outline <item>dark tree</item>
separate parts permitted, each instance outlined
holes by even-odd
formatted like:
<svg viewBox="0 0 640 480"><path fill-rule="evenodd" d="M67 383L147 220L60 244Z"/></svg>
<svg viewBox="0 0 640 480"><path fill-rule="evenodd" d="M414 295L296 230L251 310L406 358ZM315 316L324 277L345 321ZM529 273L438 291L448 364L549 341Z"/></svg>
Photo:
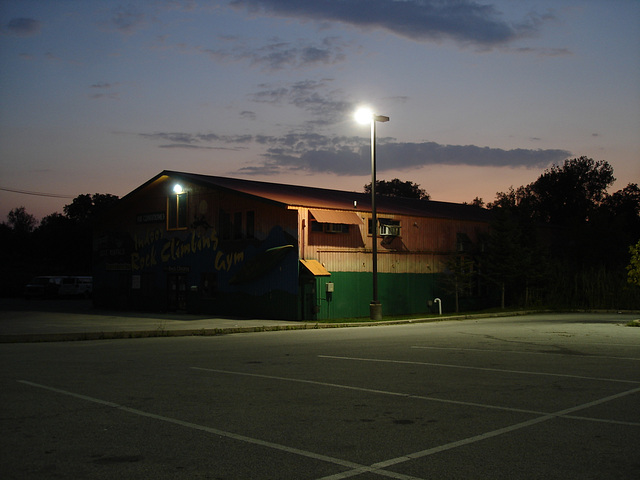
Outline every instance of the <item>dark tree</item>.
<svg viewBox="0 0 640 480"><path fill-rule="evenodd" d="M66 216L59 213L53 213L43 218L39 226L34 233L35 242L37 246L35 253L43 271L50 273L60 272L64 273L71 272L76 269L74 266L77 260L81 257L77 252L78 245L75 238L76 231L74 222ZM81 246L80 251L85 251Z"/></svg>
<svg viewBox="0 0 640 480"><path fill-rule="evenodd" d="M605 161L595 161L585 156L565 161L562 166L554 166L547 170L534 183L497 194L497 200L488 206L497 213L507 211L514 217L519 232L518 241L505 232L495 238L489 254L494 258L486 264L494 269L493 275L506 279L505 284L520 288L524 285L527 293L532 282L539 285L546 302L551 305L584 308L627 308L638 303L624 287L624 268L628 259L628 246L635 243L640 236L640 190L635 183L611 195L606 192L615 180L612 167ZM522 274L511 276L515 266ZM520 254L512 255L521 248Z"/></svg>
<svg viewBox="0 0 640 480"><path fill-rule="evenodd" d="M523 272L523 267L527 260L528 255L522 245L523 231L510 209L506 208L500 208L495 210L495 218L492 223L483 270L489 279L499 286L501 294L501 307L505 309L507 287L511 290L518 281Z"/></svg>
<svg viewBox="0 0 640 480"><path fill-rule="evenodd" d="M409 181L404 182L396 178L390 181L380 180L376 180L376 194L385 196L389 196L407 198L411 198L425 200L430 200L430 195L425 190L420 188L420 185ZM364 193L371 193L371 183L364 185Z"/></svg>
<svg viewBox="0 0 640 480"><path fill-rule="evenodd" d="M88 194L82 194L73 199L72 203L64 206L64 212L67 217L75 222L82 223L91 222L105 211L115 204L118 200L117 196L109 194L101 194L97 193L92 196Z"/></svg>
<svg viewBox="0 0 640 480"><path fill-rule="evenodd" d="M635 286L640 287L640 239L636 244L629 247L630 259L629 264L626 268L628 273L628 283Z"/></svg>
<svg viewBox="0 0 640 480"><path fill-rule="evenodd" d="M33 258L34 249L33 232L37 223L35 217L27 212L25 207L17 207L10 211L7 217L7 222L0 224L0 260L4 274L0 278L0 295L16 296L21 294L25 283L31 276L30 272L34 267L36 263Z"/></svg>
<svg viewBox="0 0 640 480"><path fill-rule="evenodd" d="M72 203L64 206L65 215L69 221L67 225L67 245L76 252L75 259L69 267L78 273L83 273L91 270L93 249L92 242L92 233L93 225L102 214L117 203L119 197L109 194L101 194L97 193L93 195L82 194L73 199Z"/></svg>
<svg viewBox="0 0 640 480"><path fill-rule="evenodd" d="M469 204L480 208L485 208L485 203L482 197L475 197L471 203ZM464 204L467 204L465 201Z"/></svg>
<svg viewBox="0 0 640 480"><path fill-rule="evenodd" d="M562 166L554 166L549 169L535 182L527 187L525 196L528 196L537 219L554 224L575 224L587 221L605 198L607 189L615 180L612 166L605 161L596 161L585 156L570 160L566 160Z"/></svg>
<svg viewBox="0 0 640 480"><path fill-rule="evenodd" d="M471 294L474 286L476 274L476 267L474 259L471 256L463 254L457 254L450 257L446 263L447 270L443 281L446 292L454 295L455 305L455 312L459 314L460 308L460 297L466 294Z"/></svg>
<svg viewBox="0 0 640 480"><path fill-rule="evenodd" d="M7 217L8 226L16 233L21 234L28 234L32 232L36 226L37 222L34 216L26 212L25 206L21 206L10 211Z"/></svg>

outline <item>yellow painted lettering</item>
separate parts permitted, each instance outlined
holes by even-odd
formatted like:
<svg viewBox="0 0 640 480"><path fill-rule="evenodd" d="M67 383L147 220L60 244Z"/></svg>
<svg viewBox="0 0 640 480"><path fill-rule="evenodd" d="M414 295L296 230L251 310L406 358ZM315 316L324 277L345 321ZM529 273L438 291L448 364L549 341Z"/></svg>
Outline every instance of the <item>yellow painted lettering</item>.
<svg viewBox="0 0 640 480"><path fill-rule="evenodd" d="M167 263L171 256L170 248L171 246L171 242L167 241L163 246L161 253L161 260L163 263Z"/></svg>
<svg viewBox="0 0 640 480"><path fill-rule="evenodd" d="M140 269L139 262L139 254L137 253L132 253L131 256L131 262L132 270L134 270L135 271Z"/></svg>
<svg viewBox="0 0 640 480"><path fill-rule="evenodd" d="M216 257L214 265L216 270L221 270L225 269L224 256L222 252L218 251Z"/></svg>

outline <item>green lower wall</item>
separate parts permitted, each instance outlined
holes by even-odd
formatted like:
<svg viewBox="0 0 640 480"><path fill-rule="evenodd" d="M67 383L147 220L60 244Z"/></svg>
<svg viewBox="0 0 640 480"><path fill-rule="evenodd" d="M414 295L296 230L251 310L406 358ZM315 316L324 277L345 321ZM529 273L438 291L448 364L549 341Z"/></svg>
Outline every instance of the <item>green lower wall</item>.
<svg viewBox="0 0 640 480"><path fill-rule="evenodd" d="M364 317L369 316L369 305L372 299L372 274L355 272L332 272L330 277L317 277L317 295L320 308L317 316L318 320L352 317ZM438 287L438 274L402 274L394 273L390 274L378 273L378 282L379 298L383 308L383 315L397 315L423 313L434 311L434 307L430 307L428 302L437 297L443 298L443 293ZM326 283L334 283L334 292L328 295L326 291Z"/></svg>

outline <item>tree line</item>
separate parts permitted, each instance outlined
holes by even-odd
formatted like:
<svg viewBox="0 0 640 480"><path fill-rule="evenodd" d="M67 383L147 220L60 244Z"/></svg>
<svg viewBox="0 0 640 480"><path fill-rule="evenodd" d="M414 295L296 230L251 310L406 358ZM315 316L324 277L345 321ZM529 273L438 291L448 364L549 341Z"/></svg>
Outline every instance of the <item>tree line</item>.
<svg viewBox="0 0 640 480"><path fill-rule="evenodd" d="M469 204L492 211L493 218L488 235L452 254L447 266L446 284L458 310L471 305L524 307L640 309L640 188L634 182L613 193L607 192L615 181L611 164L581 156L549 168L532 184L497 193L495 201L488 203L477 197ZM28 278L38 274L86 275L91 273L92 255L92 226L100 214L117 202L118 197L110 194L84 194L77 197L60 212L45 216L40 223L22 207L14 208L0 226L1 261L8 274L1 281L1 295L19 295ZM376 194L429 200L429 194L416 183L394 179L376 181ZM367 193L372 188L369 183L364 188Z"/></svg>
<svg viewBox="0 0 640 480"><path fill-rule="evenodd" d="M611 165L606 162L581 157L566 160L563 165L555 165L548 169L532 184L498 193L495 201L484 206L482 199L476 198L473 203L480 208L487 208L494 213L489 234L469 251L454 255L449 262L449 286L456 299L479 296L494 306L605 309L640 309L640 188L634 182L613 193L606 191L616 182Z"/></svg>
<svg viewBox="0 0 640 480"><path fill-rule="evenodd" d="M53 213L44 217L40 222L22 206L12 209L7 216L7 221L0 223L0 261L6 274L0 280L0 296L18 296L23 293L24 285L35 275L91 275L92 267L92 234L93 224L101 214L117 202L118 197L114 195L97 193L93 195L82 194L73 199L71 203L63 207L63 214Z"/></svg>

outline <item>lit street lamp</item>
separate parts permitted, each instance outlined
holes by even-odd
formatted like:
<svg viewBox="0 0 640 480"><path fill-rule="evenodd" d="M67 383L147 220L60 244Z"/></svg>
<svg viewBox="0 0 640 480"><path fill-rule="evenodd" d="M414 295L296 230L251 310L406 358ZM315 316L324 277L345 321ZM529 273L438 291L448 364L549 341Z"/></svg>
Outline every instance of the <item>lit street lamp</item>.
<svg viewBox="0 0 640 480"><path fill-rule="evenodd" d="M382 306L378 298L377 258L377 240L378 232L376 202L376 122L389 122L389 117L374 114L370 109L362 108L356 112L355 117L358 122L362 124L370 123L371 127L371 193L372 215L372 263L373 285L373 298L370 307L370 318L373 320L382 320Z"/></svg>

